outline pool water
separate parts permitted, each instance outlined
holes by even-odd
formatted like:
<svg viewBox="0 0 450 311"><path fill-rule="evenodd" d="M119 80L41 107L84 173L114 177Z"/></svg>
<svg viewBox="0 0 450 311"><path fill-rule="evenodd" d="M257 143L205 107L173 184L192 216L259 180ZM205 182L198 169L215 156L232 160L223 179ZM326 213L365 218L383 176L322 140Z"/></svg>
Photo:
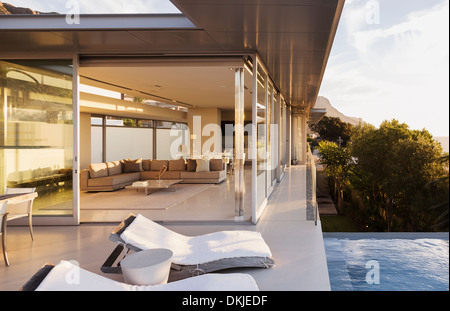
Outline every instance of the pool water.
<svg viewBox="0 0 450 311"><path fill-rule="evenodd" d="M324 241L328 265L331 289L333 291L449 291L449 239L424 238L412 239L401 238L397 239L364 238L360 239L332 237L324 237Z"/></svg>

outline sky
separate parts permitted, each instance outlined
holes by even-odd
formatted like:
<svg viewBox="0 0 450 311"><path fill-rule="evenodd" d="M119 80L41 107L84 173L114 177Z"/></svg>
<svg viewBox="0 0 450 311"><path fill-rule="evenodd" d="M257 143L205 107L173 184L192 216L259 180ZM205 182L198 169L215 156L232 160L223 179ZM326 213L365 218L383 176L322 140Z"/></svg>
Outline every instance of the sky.
<svg viewBox="0 0 450 311"><path fill-rule="evenodd" d="M95 13L99 14L114 13L181 13L169 0L1 0L4 2L9 3L15 6L31 8L32 10L44 12L54 12L63 13L68 12L71 7L71 2L77 2L80 7L80 14L91 14Z"/></svg>
<svg viewBox="0 0 450 311"><path fill-rule="evenodd" d="M449 136L449 0L346 0L343 12L323 80L319 95L328 98L333 106L346 115L360 118L377 127L385 120L396 119L409 125L411 129L427 129L433 136Z"/></svg>
<svg viewBox="0 0 450 311"><path fill-rule="evenodd" d="M396 119L409 125L411 129L426 129L436 136L449 136L449 0L346 0L336 36L319 94L328 98L333 106L346 115L361 118L366 122L378 126L385 120ZM80 5L80 13L180 13L168 0L76 0ZM4 0L14 5L31 8L35 10L65 12L69 10L66 5L74 0Z"/></svg>

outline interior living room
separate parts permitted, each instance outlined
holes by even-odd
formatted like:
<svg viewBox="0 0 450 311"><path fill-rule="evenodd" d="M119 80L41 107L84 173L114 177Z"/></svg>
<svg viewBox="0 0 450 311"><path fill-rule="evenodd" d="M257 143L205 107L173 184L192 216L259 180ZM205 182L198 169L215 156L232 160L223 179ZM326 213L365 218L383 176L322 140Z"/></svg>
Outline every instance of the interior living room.
<svg viewBox="0 0 450 311"><path fill-rule="evenodd" d="M113 60L95 59L85 60L80 67L80 76L83 87L80 100L80 129L82 138L80 148L81 189L80 214L81 222L113 222L122 220L130 213L139 213L158 221L234 221L235 211L233 133L226 140L225 123L234 126L235 110L235 67L244 65L235 59L178 59L164 60L151 58L135 60L118 58ZM125 173L136 172L127 168L118 169L122 174L109 175L106 171L103 178L92 178L95 167L100 165L100 170L113 163L121 166L126 159L142 160L136 176L125 179ZM181 181L163 189L144 189L133 188L132 183L155 179ZM247 120L251 121L252 71L244 70ZM244 205L251 207L251 161L246 160L244 175L246 190ZM198 159L209 163L204 171L196 167ZM251 220L251 209L247 207L244 219ZM162 166L168 168L159 176Z"/></svg>
<svg viewBox="0 0 450 311"><path fill-rule="evenodd" d="M131 213L140 213L158 221L234 221L236 216L236 152L235 143L236 121L236 71L242 76L243 151L242 178L241 220L251 221L253 200L260 206L280 180L288 161L287 144L282 144L290 134L286 125L287 105L260 64L254 81L252 60L237 57L156 59L152 58L84 58L79 65L80 91L79 130L80 134L79 158L80 166L80 222L118 222ZM71 65L65 61L2 61L3 71L7 74L3 93L8 95L5 105L10 111L5 116L7 127L4 131L4 143L12 148L3 150L2 160L6 168L2 175L2 187L35 187L39 195L34 202L33 215L38 218L42 216L73 216L73 189L71 156L73 152L73 114L70 100L72 79ZM252 197L252 165L256 166L256 181L261 189L259 197ZM133 187L151 180L164 183L155 187ZM252 140L255 135L256 156L252 156ZM206 168L197 167L199 161L207 162ZM256 101L255 117L253 115L253 93ZM37 111L46 112L41 121ZM139 166L133 168L125 167L133 162ZM252 127L253 116L257 125Z"/></svg>
<svg viewBox="0 0 450 311"><path fill-rule="evenodd" d="M235 149L236 89L236 67L242 76L243 147L241 220L252 221L252 199L257 200L258 206L263 204L275 184L280 181L288 160L287 145L283 143L289 135L286 123L287 114L286 105L261 65L257 71L257 80L253 82L252 58L229 57L217 58L98 58L86 57L80 61L79 161L80 165L80 222L118 222L131 213L139 213L157 221L234 221L236 214ZM46 61L1 61L7 77L5 93L10 93L7 103L11 109L5 134L12 148L18 142L26 146L14 151L5 150L2 158L7 168L3 175L3 187L36 186L39 195L34 202L33 216L73 216L73 187L70 158L73 151L73 141L71 137L73 117L69 100L60 95L71 96L71 64ZM256 181L261 189L259 197L252 198L252 164L256 166ZM25 113L36 120L35 110L47 111L46 119L39 123L23 117ZM257 93L255 114L257 126L252 127L253 93ZM256 157L252 156L252 133L256 141ZM33 128L33 135L26 139L30 126L39 126L40 130ZM55 120L48 120L49 109L54 111ZM157 186L134 187L149 182ZM206 162L206 167L198 168L198 161ZM36 157L36 149L43 154ZM30 110L30 101L36 108ZM44 91L38 81L46 87Z"/></svg>

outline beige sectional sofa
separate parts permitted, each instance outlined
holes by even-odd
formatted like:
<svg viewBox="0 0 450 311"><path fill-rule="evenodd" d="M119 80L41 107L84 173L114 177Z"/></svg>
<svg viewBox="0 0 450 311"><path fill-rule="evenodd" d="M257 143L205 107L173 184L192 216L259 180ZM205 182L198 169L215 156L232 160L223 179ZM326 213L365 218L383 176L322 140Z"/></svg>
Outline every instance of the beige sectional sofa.
<svg viewBox="0 0 450 311"><path fill-rule="evenodd" d="M161 175L161 179L181 179L183 183L219 183L226 179L226 171L222 159L216 159L206 160L200 159L196 160L190 159L186 161L184 159L174 160L149 160L135 159L137 160L123 159L125 160L115 161L104 163L90 164L88 169L81 170L80 175L80 187L81 191L111 191L123 188L131 184L135 181L157 179L161 169L166 166L167 170Z"/></svg>

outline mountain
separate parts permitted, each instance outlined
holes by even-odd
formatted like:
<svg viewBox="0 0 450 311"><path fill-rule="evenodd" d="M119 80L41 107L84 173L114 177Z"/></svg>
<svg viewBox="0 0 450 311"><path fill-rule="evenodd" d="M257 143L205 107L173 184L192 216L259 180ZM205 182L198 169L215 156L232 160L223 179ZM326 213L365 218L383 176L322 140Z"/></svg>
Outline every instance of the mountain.
<svg viewBox="0 0 450 311"><path fill-rule="evenodd" d="M441 143L442 149L443 147L443 152L449 152L449 137L447 136L443 137L434 137L434 139Z"/></svg>
<svg viewBox="0 0 450 311"><path fill-rule="evenodd" d="M8 3L2 3L0 0L0 14L59 14L55 12L41 12L32 10L28 8L18 7L15 6Z"/></svg>
<svg viewBox="0 0 450 311"><path fill-rule="evenodd" d="M315 108L319 108L326 109L327 113L326 112L325 116L332 117L339 117L341 121L352 124L352 125L356 126L363 122L362 118L350 117L345 115L332 106L329 100L326 98L322 96L318 96L316 103L314 107Z"/></svg>
<svg viewBox="0 0 450 311"><path fill-rule="evenodd" d="M332 106L329 100L323 96L319 96L314 107L315 108L319 108L326 109L327 113L325 115L329 117L340 117L341 121L349 123L356 126L363 122L363 118L350 117L345 115ZM441 145L443 149L443 152L449 152L449 136L443 137L434 137L434 139L438 141Z"/></svg>
<svg viewBox="0 0 450 311"><path fill-rule="evenodd" d="M10 12L6 9L1 1L0 2L0 14L10 14Z"/></svg>

